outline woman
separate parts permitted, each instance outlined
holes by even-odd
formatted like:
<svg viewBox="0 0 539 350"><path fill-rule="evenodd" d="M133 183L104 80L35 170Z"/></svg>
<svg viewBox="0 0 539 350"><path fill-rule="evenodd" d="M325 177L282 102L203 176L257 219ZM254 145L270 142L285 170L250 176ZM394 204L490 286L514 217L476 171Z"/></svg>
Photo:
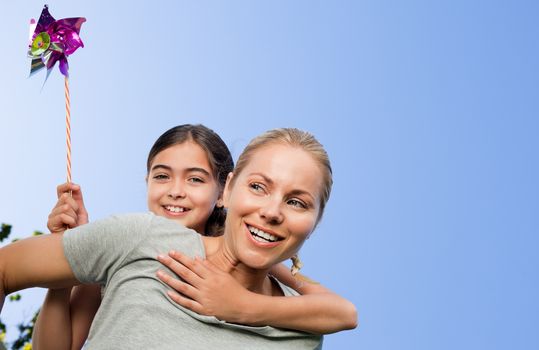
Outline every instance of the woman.
<svg viewBox="0 0 539 350"><path fill-rule="evenodd" d="M196 349L217 346L221 348L314 348L320 344L320 337L292 331L285 331L269 327L250 327L233 324L197 314L175 303L166 296L166 287L154 276L159 264L156 259L158 254L173 249L189 256L203 256L221 272L227 273L251 292L264 296L291 295L291 291L267 274L272 266L294 256L321 218L331 187L331 171L326 154L318 142L309 134L293 129L282 129L269 132L253 140L239 158L237 168L228 177L223 196L223 203L228 210L224 235L220 237L202 237L191 230L183 229L173 222L150 214L140 214L116 217L80 227L65 233L63 241L59 234L20 241L0 250L0 269L3 293L33 286L61 287L80 283L106 283L106 291L90 335L89 348L152 347L159 341L159 348L172 348L184 344ZM24 265L19 262L19 256L25 256ZM177 309L183 311L182 317L178 317Z"/></svg>

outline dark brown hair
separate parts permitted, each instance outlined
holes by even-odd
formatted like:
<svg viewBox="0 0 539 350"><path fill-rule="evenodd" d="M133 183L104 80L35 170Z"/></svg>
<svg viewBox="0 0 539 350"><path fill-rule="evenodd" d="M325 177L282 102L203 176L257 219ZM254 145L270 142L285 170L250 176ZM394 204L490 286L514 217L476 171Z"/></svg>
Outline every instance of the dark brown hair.
<svg viewBox="0 0 539 350"><path fill-rule="evenodd" d="M158 138L150 150L147 161L147 173L149 174L152 162L157 155L162 151L177 144L181 144L188 141L192 141L198 145L206 152L214 177L218 183L220 192L222 193L228 173L232 171L234 166L232 156L227 146L218 134L206 126L199 124L194 125L190 124L184 124L169 129ZM215 206L213 211L207 221L204 234L212 236L222 235L226 216L224 208Z"/></svg>

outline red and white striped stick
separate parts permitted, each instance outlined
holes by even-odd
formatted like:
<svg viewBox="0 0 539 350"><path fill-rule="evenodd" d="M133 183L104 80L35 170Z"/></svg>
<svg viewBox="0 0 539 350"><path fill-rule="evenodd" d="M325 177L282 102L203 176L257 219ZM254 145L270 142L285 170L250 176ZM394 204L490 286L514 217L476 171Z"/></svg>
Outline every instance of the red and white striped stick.
<svg viewBox="0 0 539 350"><path fill-rule="evenodd" d="M66 134L67 156L67 182L71 184L71 140L70 117L70 103L68 78L66 75L65 80L65 91L66 113Z"/></svg>

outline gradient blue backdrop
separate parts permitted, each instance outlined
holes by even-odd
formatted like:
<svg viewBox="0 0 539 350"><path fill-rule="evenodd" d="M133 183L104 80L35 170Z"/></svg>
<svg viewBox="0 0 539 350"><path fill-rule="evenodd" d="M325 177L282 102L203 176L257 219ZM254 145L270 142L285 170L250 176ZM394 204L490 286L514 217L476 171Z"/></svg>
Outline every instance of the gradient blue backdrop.
<svg viewBox="0 0 539 350"><path fill-rule="evenodd" d="M192 1L49 1L50 11L56 18L87 16L81 35L86 46L70 57L74 181L82 184L91 221L113 213L145 211L145 157L154 140L168 128L181 123L204 123L220 133L237 157L250 138L269 128L291 126L312 131L327 148L333 162L335 184L324 220L302 251L306 274L353 301L359 310L360 328L326 337L325 349L539 349L538 212L539 50L538 2L529 1ZM13 224L14 236L27 236L34 230L46 230L46 218L55 201L55 186L65 180L64 94L62 77L56 69L41 92L44 72L28 80L29 61L26 57L29 18L40 16L42 1L3 2L0 18L1 45L0 122L0 221ZM37 289L24 292L22 304L7 302L2 318L11 324L27 319L41 302L45 291Z"/></svg>

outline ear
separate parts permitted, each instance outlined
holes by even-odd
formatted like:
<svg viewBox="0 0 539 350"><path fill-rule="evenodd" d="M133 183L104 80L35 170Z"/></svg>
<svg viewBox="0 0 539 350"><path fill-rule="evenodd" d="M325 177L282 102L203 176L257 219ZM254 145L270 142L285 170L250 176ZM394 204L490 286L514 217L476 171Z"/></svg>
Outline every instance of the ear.
<svg viewBox="0 0 539 350"><path fill-rule="evenodd" d="M227 177L227 178L223 192L222 199L222 204L226 209L228 206L230 196L231 188L231 182L234 176L233 172L230 172Z"/></svg>
<svg viewBox="0 0 539 350"><path fill-rule="evenodd" d="M215 208L217 208L222 209L224 205L223 202L223 197L224 187L219 193L216 201ZM226 186L226 182L225 180L225 184Z"/></svg>

